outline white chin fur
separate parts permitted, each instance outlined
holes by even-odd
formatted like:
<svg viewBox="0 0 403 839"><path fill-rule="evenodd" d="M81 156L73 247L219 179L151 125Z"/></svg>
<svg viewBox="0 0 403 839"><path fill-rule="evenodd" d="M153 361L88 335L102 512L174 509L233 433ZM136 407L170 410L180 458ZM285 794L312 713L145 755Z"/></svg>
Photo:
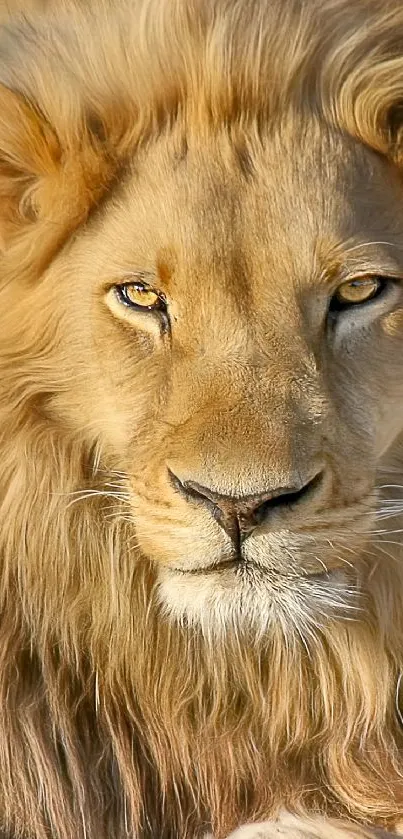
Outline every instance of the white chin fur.
<svg viewBox="0 0 403 839"><path fill-rule="evenodd" d="M237 570L233 568L204 574L179 573L168 568L160 568L158 576L158 596L164 612L180 624L200 627L206 636L221 635L231 629L251 628L258 636L266 635L272 626L281 624L285 633L295 630L307 638L314 629L325 623L328 617L354 617L357 610L357 591L350 589L344 572L338 571L313 577L285 577L261 570L257 568Z"/></svg>

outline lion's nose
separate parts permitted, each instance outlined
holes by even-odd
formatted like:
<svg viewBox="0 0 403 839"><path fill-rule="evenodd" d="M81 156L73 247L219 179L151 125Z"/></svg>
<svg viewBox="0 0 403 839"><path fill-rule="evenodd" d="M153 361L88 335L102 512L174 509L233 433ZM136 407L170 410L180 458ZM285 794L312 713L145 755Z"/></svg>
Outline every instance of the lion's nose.
<svg viewBox="0 0 403 839"><path fill-rule="evenodd" d="M214 517L235 543L243 540L268 517L272 508L287 507L298 503L316 488L322 477L321 472L305 482L289 487L280 487L272 488L259 494L237 497L227 496L217 493L210 488L201 485L191 480L184 480L180 479L170 471L171 481L177 490L189 498L202 502L208 506Z"/></svg>

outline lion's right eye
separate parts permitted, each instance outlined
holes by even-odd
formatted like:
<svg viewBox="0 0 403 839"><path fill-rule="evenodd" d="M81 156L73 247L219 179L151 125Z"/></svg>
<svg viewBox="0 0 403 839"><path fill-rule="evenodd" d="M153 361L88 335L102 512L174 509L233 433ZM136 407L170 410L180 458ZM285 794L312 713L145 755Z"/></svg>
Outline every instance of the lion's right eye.
<svg viewBox="0 0 403 839"><path fill-rule="evenodd" d="M141 309L151 311L155 310L166 311L166 302L162 293L155 290L140 282L132 282L115 286L116 296L120 302L129 307L136 309Z"/></svg>

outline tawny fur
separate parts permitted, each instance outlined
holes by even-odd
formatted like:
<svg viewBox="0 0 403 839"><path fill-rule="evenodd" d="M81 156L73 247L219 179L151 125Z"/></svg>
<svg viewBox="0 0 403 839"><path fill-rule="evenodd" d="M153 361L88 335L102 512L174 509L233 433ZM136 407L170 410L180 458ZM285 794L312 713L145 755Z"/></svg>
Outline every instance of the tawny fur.
<svg viewBox="0 0 403 839"><path fill-rule="evenodd" d="M126 409L109 398L108 377L98 383L105 396L105 413L95 417L83 385L94 361L69 334L54 298L64 296L73 323L82 316L82 335L89 327L68 287L69 247L78 248L83 265L101 258L85 247L91 225L102 225L110 194L120 201L119 189L132 165L164 136L173 137L178 154L195 135L203 148L225 134L228 158L235 147L243 169L254 163L252 153L278 126L316 122L358 140L398 167L401 161L400 109L403 92L403 13L400 2L339 0L304 3L221 0L145 0L90 4L65 2L44 13L9 23L0 32L0 179L2 256L0 266L0 604L0 820L6 836L33 839L193 839L211 830L218 839L245 822L269 819L284 809L393 829L403 814L403 748L398 689L403 660L403 568L399 544L366 546L360 558L361 589L351 620L341 600L323 621L278 621L264 635L241 623L217 639L201 626L181 626L166 615L160 601L155 558L140 550L134 537L136 520L127 514L128 483L118 430ZM134 365L133 384L138 399L157 399L154 381ZM144 443L144 462L155 455L154 439L147 426L136 426L138 405L128 420ZM397 446L386 458L394 483L400 482L401 458ZM59 283L42 281L61 254Z"/></svg>

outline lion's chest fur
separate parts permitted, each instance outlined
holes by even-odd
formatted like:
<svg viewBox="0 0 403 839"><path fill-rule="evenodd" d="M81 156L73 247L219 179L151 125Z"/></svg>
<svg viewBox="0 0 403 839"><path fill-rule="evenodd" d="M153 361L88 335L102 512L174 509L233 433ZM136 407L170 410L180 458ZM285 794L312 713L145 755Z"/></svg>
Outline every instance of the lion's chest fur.
<svg viewBox="0 0 403 839"><path fill-rule="evenodd" d="M212 825L219 838L234 827L253 818L264 819L284 806L310 808L383 824L393 823L401 807L400 738L389 688L395 667L369 624L336 626L323 630L309 649L278 634L257 645L251 637L232 636L213 641L170 624L159 612L150 566L140 563L133 571L130 609L116 618L107 643L100 613L98 631L89 623L67 650L60 637L38 637L32 650L32 631L15 610L15 601L3 611L1 628L2 672L0 683L0 766L3 782L2 805L12 825L28 828L39 838L57 821L58 836L68 839L74 824L75 835L97 839L108 839L112 832L142 839L192 837ZM74 626L64 626L65 645ZM343 677L348 661L349 681ZM38 805L38 789L44 792Z"/></svg>

